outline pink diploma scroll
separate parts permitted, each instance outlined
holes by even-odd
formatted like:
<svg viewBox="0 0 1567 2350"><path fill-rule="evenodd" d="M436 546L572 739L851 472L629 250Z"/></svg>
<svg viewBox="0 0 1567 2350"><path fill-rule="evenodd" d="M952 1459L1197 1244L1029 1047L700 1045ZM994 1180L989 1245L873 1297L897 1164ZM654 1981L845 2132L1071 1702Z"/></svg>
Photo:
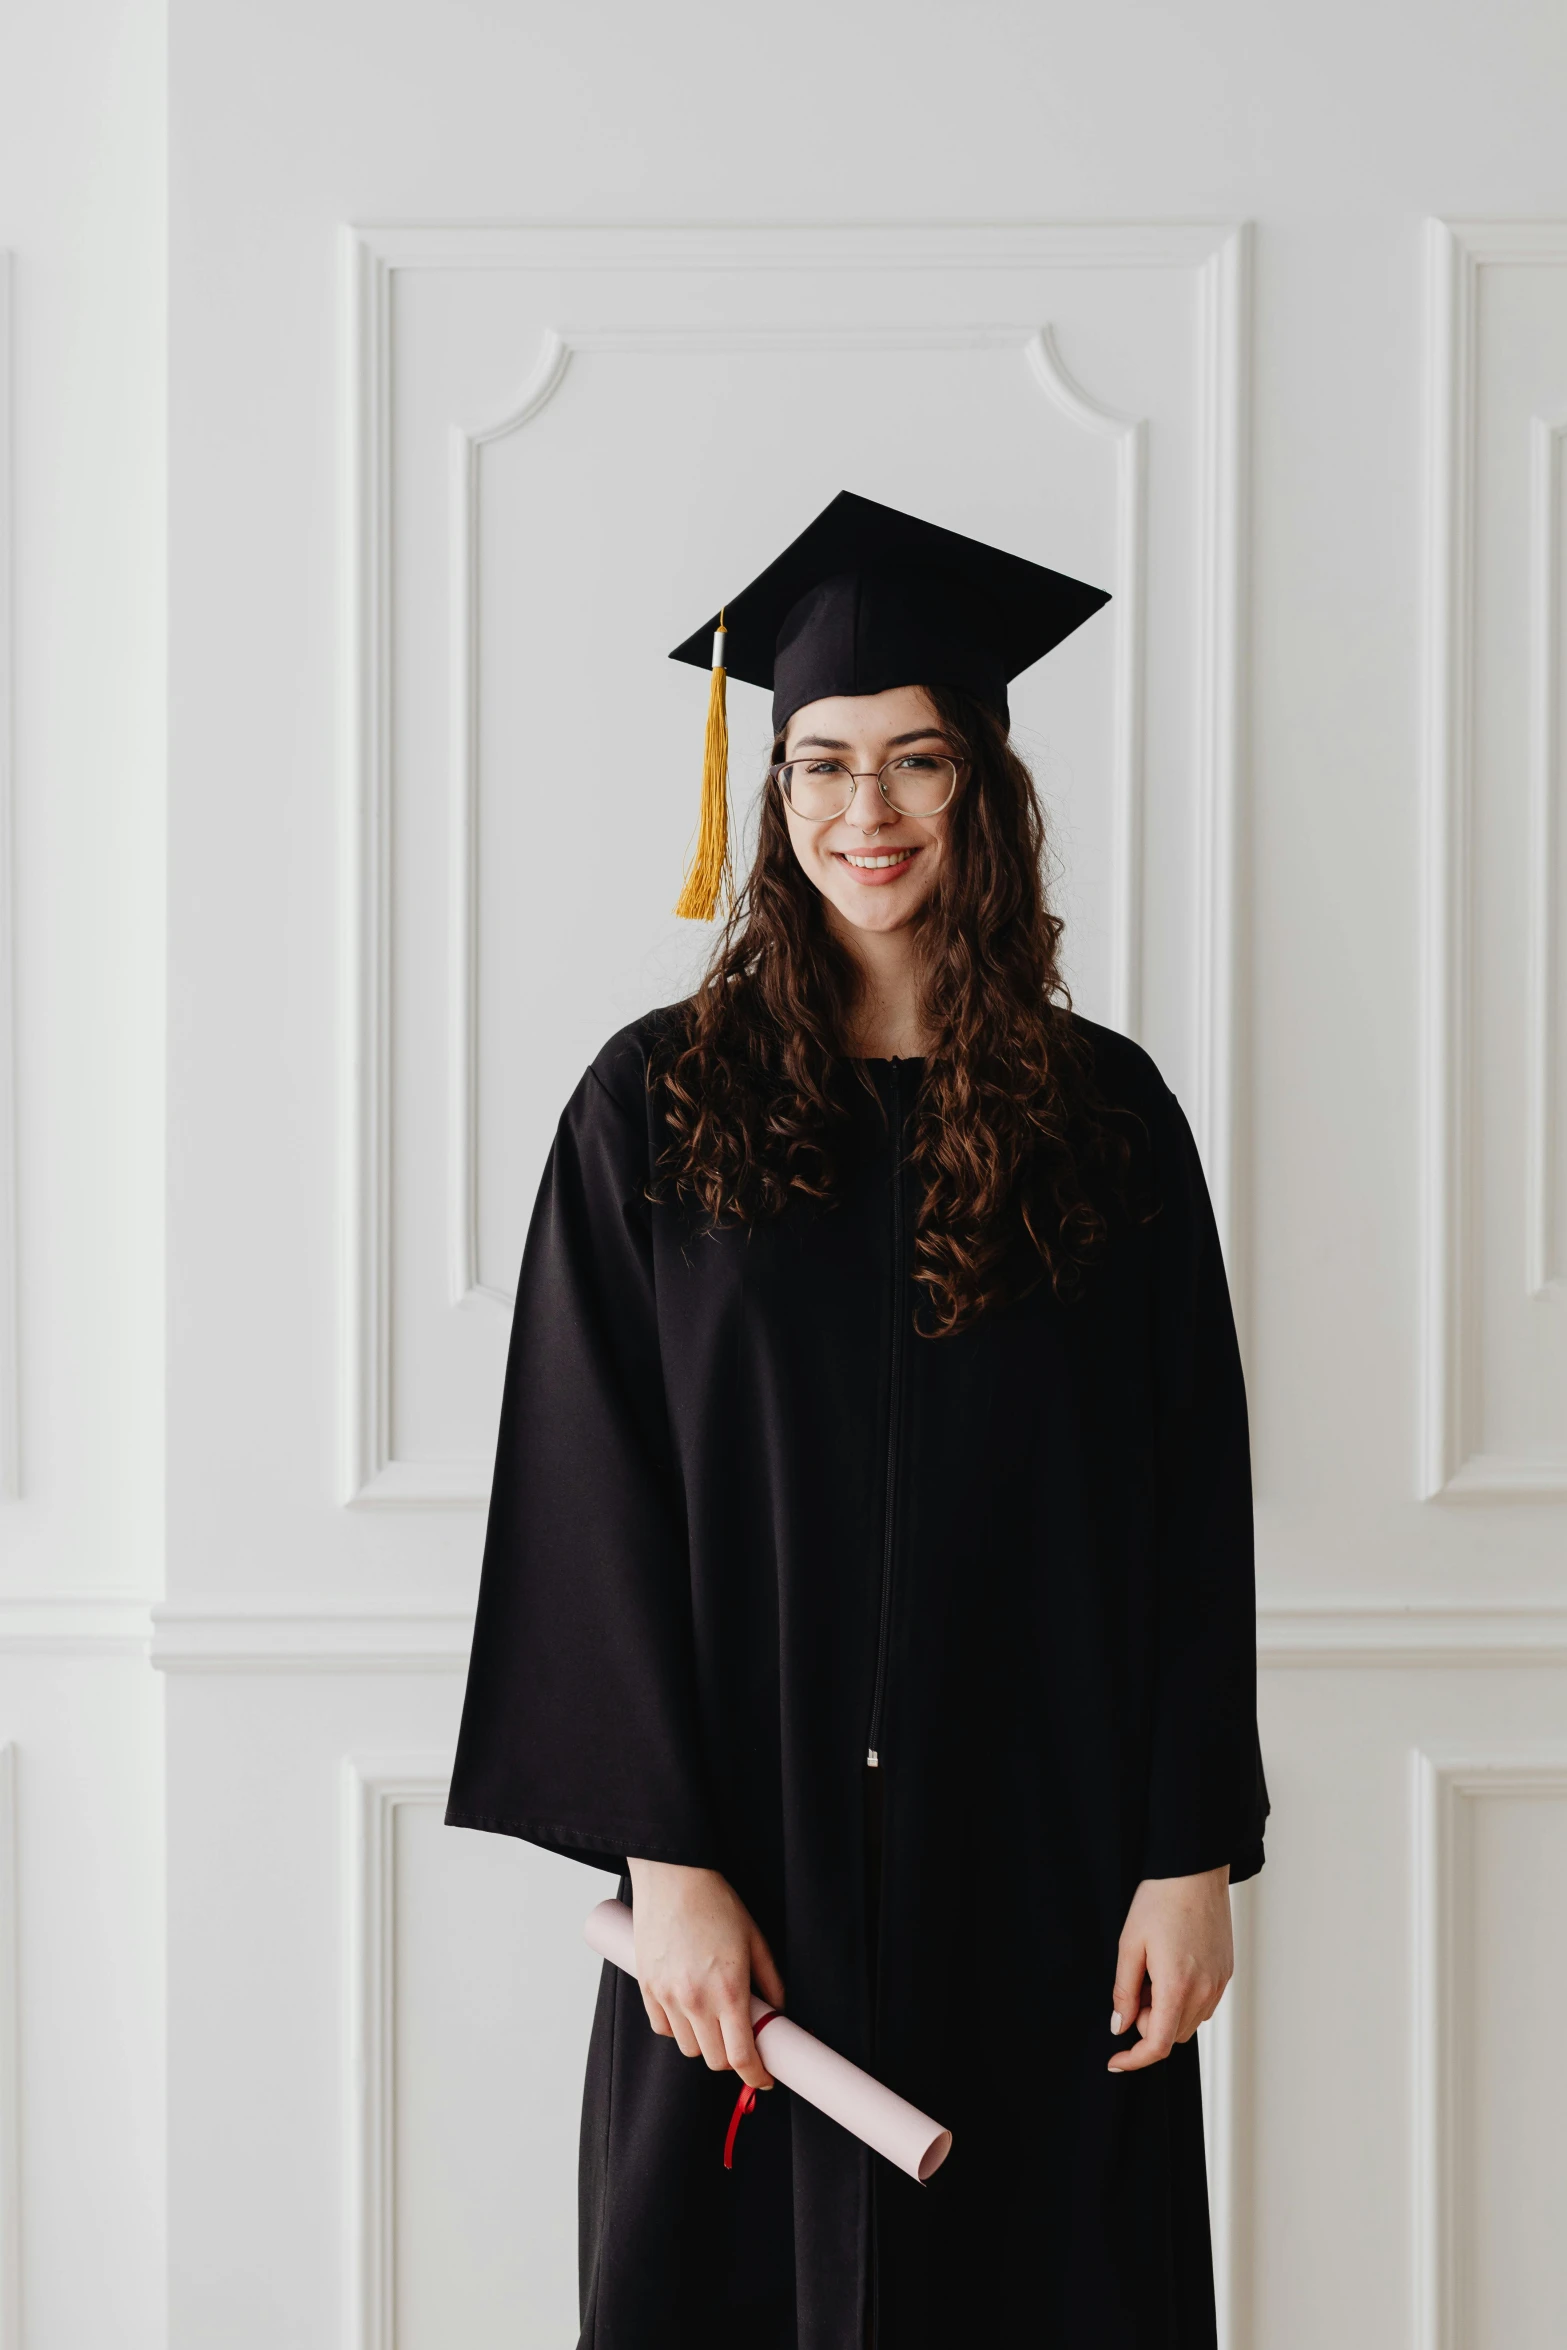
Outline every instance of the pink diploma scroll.
<svg viewBox="0 0 1567 2350"><path fill-rule="evenodd" d="M774 2077L920 2183L929 2179L945 2160L952 2143L951 2133L780 2013L766 2027L764 2061ZM611 1898L596 1905L584 1923L585 1940L602 1958L635 1975L634 1937L631 1909ZM773 2012L754 1992L751 2001L752 2022Z"/></svg>

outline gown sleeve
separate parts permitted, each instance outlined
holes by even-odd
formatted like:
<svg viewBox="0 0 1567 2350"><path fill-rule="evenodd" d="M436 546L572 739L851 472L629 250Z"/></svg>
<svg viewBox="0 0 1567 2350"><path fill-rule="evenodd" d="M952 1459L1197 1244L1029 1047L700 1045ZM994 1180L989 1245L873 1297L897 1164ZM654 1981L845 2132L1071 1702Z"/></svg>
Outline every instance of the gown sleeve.
<svg viewBox="0 0 1567 2350"><path fill-rule="evenodd" d="M1194 1874L1229 1862L1232 1883L1255 1874L1263 1864L1263 1829L1269 1806L1257 1734L1255 1589L1248 1417L1242 1370L1218 1233L1195 1141L1179 1104L1166 1088L1155 1132L1162 1204L1156 1223L1157 1280L1158 1518L1153 1730L1143 1876Z"/></svg>
<svg viewBox="0 0 1567 2350"><path fill-rule="evenodd" d="M649 1202L647 1131L590 1068L564 1111L541 1182L525 1246L510 1344L472 1647L446 1824L504 1832L617 1871L629 1855L719 1867L700 1754L683 1491L668 1426L658 1336Z"/></svg>

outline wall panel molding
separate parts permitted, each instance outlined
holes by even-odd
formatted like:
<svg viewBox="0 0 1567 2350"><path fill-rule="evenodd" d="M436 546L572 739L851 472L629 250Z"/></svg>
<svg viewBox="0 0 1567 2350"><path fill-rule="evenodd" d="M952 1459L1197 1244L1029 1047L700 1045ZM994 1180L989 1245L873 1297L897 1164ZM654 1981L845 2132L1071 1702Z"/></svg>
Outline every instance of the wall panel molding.
<svg viewBox="0 0 1567 2350"><path fill-rule="evenodd" d="M345 2015L345 2338L350 2350L395 2350L396 2064L395 2026L396 1827L398 1810L406 1805L445 1805L449 1778L449 1757L427 1754L346 1758L343 1767Z"/></svg>
<svg viewBox="0 0 1567 2350"><path fill-rule="evenodd" d="M1266 1603L1258 1609L1258 1662L1263 1668L1556 1665L1567 1663L1567 1603L1530 1601L1487 1603L1452 1602L1444 1598L1368 1600L1307 1606Z"/></svg>
<svg viewBox="0 0 1567 2350"><path fill-rule="evenodd" d="M449 1782L449 1758L429 1753L346 1757L343 1768L346 2127L345 2213L347 2237L345 2338L350 2350L396 2350L396 1833L398 1812L411 1804L444 1810ZM1249 2350L1249 2211L1244 2192L1251 2087L1249 2065L1249 1994L1252 1888L1236 1889L1236 1977L1216 2016L1204 2029L1203 2070L1220 2350Z"/></svg>
<svg viewBox="0 0 1567 2350"><path fill-rule="evenodd" d="M20 2268L20 2187L19 2058L20 2032L18 1948L19 1937L16 1799L16 1746L10 1742L0 1744L0 2350L22 2350Z"/></svg>
<svg viewBox="0 0 1567 2350"><path fill-rule="evenodd" d="M1174 268L1192 273L1197 306L1196 895L1192 1120L1239 1298L1245 1295L1237 1227L1237 840L1244 719L1242 623L1248 463L1249 237L1245 226L1182 224L1133 226L644 228L504 226L351 228L344 231L344 567L342 943L340 1496L353 1505L482 1508L488 1494L487 1462L398 1459L392 1448L391 1154L392 320L394 282L400 270L951 270ZM449 954L448 1291L454 1300L504 1308L504 1297L479 1285L476 1260L474 823L477 675L475 582L478 467L483 447L526 425L560 388L575 349L897 346L904 337L969 349L1000 338L1023 347L1036 383L1080 426L1119 441L1117 539L1128 605L1116 649L1117 889L1115 982L1130 1018L1139 1008L1135 910L1140 899L1145 463L1141 428L1092 402L1064 371L1047 328L989 327L980 321L942 328L868 328L863 336L787 323L751 330L557 325L545 334L532 371L511 411L488 426L451 431L452 802Z"/></svg>
<svg viewBox="0 0 1567 2350"><path fill-rule="evenodd" d="M20 1483L15 990L16 893L14 875L13 550L10 387L12 378L10 254L0 249L0 1500L17 1498Z"/></svg>
<svg viewBox="0 0 1567 2350"><path fill-rule="evenodd" d="M338 1673L451 1671L465 1669L472 1639L473 1611L412 1603L356 1604L350 1601L277 1600L260 1595L227 1602L163 1602L151 1610L150 1662L159 1670L184 1673Z"/></svg>
<svg viewBox="0 0 1567 2350"><path fill-rule="evenodd" d="M1078 429L1112 442L1116 456L1115 666L1113 732L1112 1024L1135 1037L1140 1027L1143 798L1146 493L1147 420L1123 418L1095 401L1067 372L1048 323L1028 336L1013 324L911 324L815 329L807 326L546 328L535 363L512 409L482 428L453 427L450 435L452 627L450 703L454 726L450 787L449 1140L450 1302L512 1308L512 1294L481 1282L478 1266L478 794L480 461L484 449L515 434L542 413L562 384L575 352L705 352L726 355L758 350L889 351L1016 349L1041 393Z"/></svg>
<svg viewBox="0 0 1567 2350"><path fill-rule="evenodd" d="M43 1594L0 1594L0 1654L146 1655L152 1635L152 1603L146 1598L113 1594Z"/></svg>
<svg viewBox="0 0 1567 2350"><path fill-rule="evenodd" d="M209 1600L157 1602L150 1610L150 1662L160 1670L183 1673L422 1673L465 1670L472 1636L472 1610L414 1601L365 1604L342 1600L277 1599L259 1595L218 1603ZM1405 1604L1391 1599L1320 1606L1263 1606L1258 1613L1258 1663L1262 1669L1547 1666L1567 1665L1567 1603L1469 1605L1433 1600ZM134 1645L134 1616L104 1622L124 1622L125 1646Z"/></svg>
<svg viewBox="0 0 1567 2350"><path fill-rule="evenodd" d="M1567 1745L1477 1755L1433 1749L1413 1753L1413 2048L1411 2122L1414 2177L1412 2268L1415 2350L1461 2350L1464 2334L1460 2296L1467 2258L1463 2171L1466 2154L1459 2090L1463 2029L1457 1937L1469 1902L1456 1842L1458 1804L1503 1796L1553 1800L1567 1799Z"/></svg>
<svg viewBox="0 0 1567 2350"><path fill-rule="evenodd" d="M1046 396L1077 428L1110 441L1115 450L1117 474L1116 505L1114 737L1112 755L1112 903L1110 1024L1135 1038L1141 1033L1146 684L1147 419L1123 417L1094 400L1065 368L1052 327L1045 325L1026 343L1026 356L1033 376Z"/></svg>
<svg viewBox="0 0 1567 2350"><path fill-rule="evenodd" d="M1474 1207L1475 946L1471 872L1474 823L1475 561L1479 412L1479 312L1483 272L1514 265L1567 267L1567 223L1451 223L1431 219L1426 230L1424 719L1422 733L1422 1240L1419 1489L1426 1498L1490 1501L1567 1499L1567 1467L1557 1461L1483 1452L1478 1448L1477 1275L1469 1229ZM1554 822L1556 715L1541 729L1541 701L1555 701L1539 678L1543 628L1554 605L1554 515L1541 543L1538 431L1532 593L1535 649L1533 788L1535 825ZM1549 1049L1553 1021L1540 1010L1550 973L1548 877L1537 873L1532 892L1534 1029L1531 1086L1535 1127L1531 1255L1541 1270L1545 1203L1539 1167L1549 1093L1540 1055Z"/></svg>
<svg viewBox="0 0 1567 2350"><path fill-rule="evenodd" d="M1198 2032L1202 2054L1204 2118L1218 2350L1250 2350L1253 2339L1251 2183L1254 2141L1253 2000L1254 1906L1259 1894L1255 1878L1234 1889L1231 1902L1235 1972L1216 2015Z"/></svg>
<svg viewBox="0 0 1567 2350"><path fill-rule="evenodd" d="M1196 893L1195 1089L1190 1121L1201 1152L1230 1279L1241 1342L1245 1346L1250 1282L1241 1193L1243 1146L1235 1096L1243 1044L1241 975L1247 952L1238 904L1244 764L1247 734L1247 596L1250 489L1251 234L1244 224L1217 242L1199 273L1199 489L1198 664Z"/></svg>
<svg viewBox="0 0 1567 2350"><path fill-rule="evenodd" d="M344 798L338 929L343 1016L339 1151L343 1174L340 1220L340 1356L345 1379L340 1428L342 1497L356 1500L373 1491L391 1463L390 1290L390 938L391 574L390 327L392 263L370 239L349 234L343 239L345 404L340 462L344 488L345 655L341 664Z"/></svg>
<svg viewBox="0 0 1567 2350"><path fill-rule="evenodd" d="M1567 1209L1562 1202L1567 1170L1562 1163L1562 1129L1567 1110L1561 1099L1561 1030L1562 944L1556 932L1563 842L1562 697L1567 684L1558 669L1563 641L1563 504L1567 483L1562 454L1567 443L1567 413L1531 419L1530 460L1530 812L1528 1170L1526 1287L1537 1298L1567 1279Z"/></svg>

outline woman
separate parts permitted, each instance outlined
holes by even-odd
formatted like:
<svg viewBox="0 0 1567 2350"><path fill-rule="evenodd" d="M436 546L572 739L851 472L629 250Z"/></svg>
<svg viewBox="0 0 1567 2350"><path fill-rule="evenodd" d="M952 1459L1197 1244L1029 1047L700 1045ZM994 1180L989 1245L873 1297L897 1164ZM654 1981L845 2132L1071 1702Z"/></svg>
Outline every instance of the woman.
<svg viewBox="0 0 1567 2350"><path fill-rule="evenodd" d="M606 1967L590 2046L581 2143L582 2343L598 2350L864 2350L1032 2342L1079 2350L1198 2350L1214 2329L1195 2032L1231 1972L1227 1884L1260 1868L1266 1797L1256 1739L1250 1494L1244 1393L1218 1241L1188 1125L1146 1053L1068 1009L1041 880L1042 825L1030 778L1008 743L1006 682L1099 607L1100 593L860 499L840 498L727 612L733 671L774 687L775 741L752 868L697 994L631 1025L602 1049L565 1110L536 1206L520 1282L466 1705L447 1816L615 1868L633 1905L639 1988ZM749 1985L954 2131L947 2164L919 2187L798 2099L762 2096L726 2172L720 2153L738 2082L771 2086L747 2007Z"/></svg>

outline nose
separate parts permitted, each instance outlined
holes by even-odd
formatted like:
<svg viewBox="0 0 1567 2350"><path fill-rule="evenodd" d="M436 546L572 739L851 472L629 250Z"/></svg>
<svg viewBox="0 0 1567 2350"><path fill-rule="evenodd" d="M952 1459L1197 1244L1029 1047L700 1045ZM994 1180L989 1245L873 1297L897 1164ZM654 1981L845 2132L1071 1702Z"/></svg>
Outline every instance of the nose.
<svg viewBox="0 0 1567 2350"><path fill-rule="evenodd" d="M876 831L891 818L891 813L881 795L878 773L859 774L854 777L854 795L844 814L844 820L859 830Z"/></svg>

